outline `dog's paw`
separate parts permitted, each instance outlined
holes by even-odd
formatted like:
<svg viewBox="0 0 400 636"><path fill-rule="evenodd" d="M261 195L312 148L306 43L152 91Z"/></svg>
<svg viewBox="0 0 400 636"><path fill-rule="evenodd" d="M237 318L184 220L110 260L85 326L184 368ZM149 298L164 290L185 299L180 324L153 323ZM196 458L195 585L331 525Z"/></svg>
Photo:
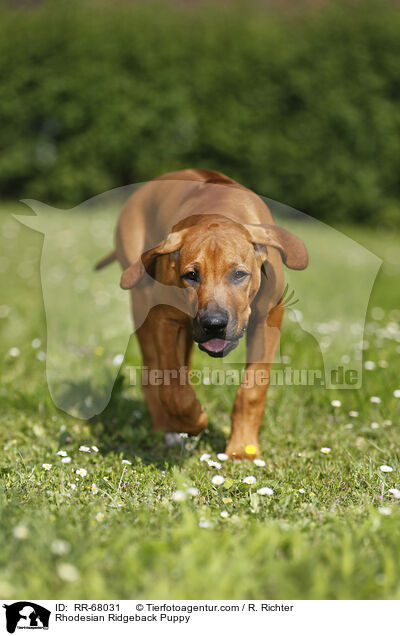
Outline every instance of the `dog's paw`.
<svg viewBox="0 0 400 636"><path fill-rule="evenodd" d="M204 408L201 404L201 412L199 416L196 424L197 432L193 434L198 434L208 426L208 417L204 410Z"/></svg>
<svg viewBox="0 0 400 636"><path fill-rule="evenodd" d="M172 421L174 427L177 432L186 433L193 435L197 435L208 426L208 418L206 413L202 409L197 418L196 417L186 418L182 417L178 418L174 418ZM204 408L198 403L201 409Z"/></svg>
<svg viewBox="0 0 400 636"><path fill-rule="evenodd" d="M163 404L169 416L170 423L175 431L180 432L184 432L196 435L208 426L208 419L203 407L196 397L195 393L192 387L188 385L176 385L165 388L160 395Z"/></svg>
<svg viewBox="0 0 400 636"><path fill-rule="evenodd" d="M231 459L248 459L252 460L260 456L259 446L257 442L249 442L241 440L229 440L227 443L225 452L229 457Z"/></svg>

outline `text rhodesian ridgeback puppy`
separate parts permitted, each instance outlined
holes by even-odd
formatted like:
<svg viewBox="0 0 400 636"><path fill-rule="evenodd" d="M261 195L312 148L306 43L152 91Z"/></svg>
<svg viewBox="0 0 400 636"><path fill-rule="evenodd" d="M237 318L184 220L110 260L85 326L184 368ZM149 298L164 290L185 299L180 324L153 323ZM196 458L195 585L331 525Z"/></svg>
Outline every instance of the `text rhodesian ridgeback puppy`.
<svg viewBox="0 0 400 636"><path fill-rule="evenodd" d="M282 297L284 286L282 260L288 268L303 269L308 265L307 251L302 241L288 231L275 226L269 210L263 201L251 191L218 172L203 170L184 170L164 175L144 185L129 198L121 213L116 232L116 250L97 265L98 269L118 258L123 270L121 285L123 289L131 289L133 313L144 364L148 369L171 370L169 382L143 388L155 429L197 434L207 426L207 416L186 376L182 383L182 369L189 367L193 339L201 350L214 358L225 356L236 347L240 338L247 333L247 361L243 381L237 392L232 417L232 430L226 449L228 456L238 458L258 456L258 432L262 422L269 372L279 340L283 309ZM262 382L249 381L256 371Z"/></svg>

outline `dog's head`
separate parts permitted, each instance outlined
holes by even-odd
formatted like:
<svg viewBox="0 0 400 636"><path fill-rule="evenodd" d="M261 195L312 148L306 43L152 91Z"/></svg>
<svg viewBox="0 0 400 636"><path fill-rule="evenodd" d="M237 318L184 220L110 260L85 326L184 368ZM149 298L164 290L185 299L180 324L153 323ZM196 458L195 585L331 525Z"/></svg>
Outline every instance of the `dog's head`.
<svg viewBox="0 0 400 636"><path fill-rule="evenodd" d="M304 269L308 263L307 250L300 239L284 229L271 225L242 225L220 215L211 214L188 217L175 226L165 240L143 254L141 261L132 265L122 273L121 288L128 289L137 284L146 272L161 282L186 287L193 317L193 336L200 349L215 357L222 357L235 348L246 330L251 310L251 305L260 287L262 270L268 260L267 247L278 249L284 263L291 269Z"/></svg>

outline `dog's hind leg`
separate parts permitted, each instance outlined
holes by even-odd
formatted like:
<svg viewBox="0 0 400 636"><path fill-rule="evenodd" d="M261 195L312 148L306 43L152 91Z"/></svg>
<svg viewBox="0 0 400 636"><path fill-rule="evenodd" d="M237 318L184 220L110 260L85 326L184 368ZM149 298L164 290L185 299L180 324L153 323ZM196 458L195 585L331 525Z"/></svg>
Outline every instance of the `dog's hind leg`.
<svg viewBox="0 0 400 636"><path fill-rule="evenodd" d="M280 328L283 317L284 305L280 303L270 311L267 319L257 320L256 314L252 316L249 323L247 342L247 362L242 382L237 392L232 415L232 431L226 447L226 453L233 458L252 458L259 456L258 435L259 429L262 423L266 395L269 383L270 371L279 342L280 336Z"/></svg>

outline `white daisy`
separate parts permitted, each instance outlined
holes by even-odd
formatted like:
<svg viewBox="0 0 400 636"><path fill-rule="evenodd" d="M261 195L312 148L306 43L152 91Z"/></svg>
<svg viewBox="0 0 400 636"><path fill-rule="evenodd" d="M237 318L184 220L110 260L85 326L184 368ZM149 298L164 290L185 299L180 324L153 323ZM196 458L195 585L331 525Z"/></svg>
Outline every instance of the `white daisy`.
<svg viewBox="0 0 400 636"><path fill-rule="evenodd" d="M202 462L204 461L208 461L211 457L211 455L207 453L203 453L200 457L200 461Z"/></svg>
<svg viewBox="0 0 400 636"><path fill-rule="evenodd" d="M51 550L54 554L61 555L67 554L70 550L71 548L70 544L66 541L59 539L55 539L51 544Z"/></svg>
<svg viewBox="0 0 400 636"><path fill-rule="evenodd" d="M102 521L104 518L104 516L102 512L98 512L95 516L95 517L97 521Z"/></svg>
<svg viewBox="0 0 400 636"><path fill-rule="evenodd" d="M265 467L266 463L264 460L257 458L253 460L253 462L256 466L261 467Z"/></svg>
<svg viewBox="0 0 400 636"><path fill-rule="evenodd" d="M80 468L75 471L77 475L82 476L80 477L85 477L87 474L87 470L83 468Z"/></svg>
<svg viewBox="0 0 400 636"><path fill-rule="evenodd" d="M189 487L188 489L187 487L187 492L189 495L194 497L198 495L199 493L198 489L194 487Z"/></svg>
<svg viewBox="0 0 400 636"><path fill-rule="evenodd" d="M90 447L82 445L79 447L79 451L84 452L86 452L90 453L91 451Z"/></svg>
<svg viewBox="0 0 400 636"><path fill-rule="evenodd" d="M377 367L376 366L375 362L368 360L369 361L365 361L364 366L365 369L368 370L373 370Z"/></svg>
<svg viewBox="0 0 400 636"><path fill-rule="evenodd" d="M219 475L215 475L211 480L214 485L221 485L223 484L225 480L223 476Z"/></svg>
<svg viewBox="0 0 400 636"><path fill-rule="evenodd" d="M271 496L274 494L274 490L268 487L262 487L257 490L257 494L262 495L266 495Z"/></svg>
<svg viewBox="0 0 400 636"><path fill-rule="evenodd" d="M221 511L220 516L225 519L229 517L229 513L228 512L224 510L225 511Z"/></svg>
<svg viewBox="0 0 400 636"><path fill-rule="evenodd" d="M167 446L170 447L179 443L180 443L181 439L178 433L174 432L167 432L166 434L165 432L164 440Z"/></svg>
<svg viewBox="0 0 400 636"><path fill-rule="evenodd" d="M47 463L43 463L42 466L43 467L45 471L49 471L52 467L52 464Z"/></svg>
<svg viewBox="0 0 400 636"><path fill-rule="evenodd" d="M371 396L370 398L370 402L372 403L379 404L381 403L381 398L377 396Z"/></svg>
<svg viewBox="0 0 400 636"><path fill-rule="evenodd" d="M210 467L213 467L219 469L221 468L221 464L218 462L211 460L210 460L207 462Z"/></svg>
<svg viewBox="0 0 400 636"><path fill-rule="evenodd" d="M248 476L243 479L243 482L249 485L254 484L256 482L256 478L253 476Z"/></svg>
<svg viewBox="0 0 400 636"><path fill-rule="evenodd" d="M62 457L61 462L64 464L70 463L71 461L71 457L67 456L66 457Z"/></svg>
<svg viewBox="0 0 400 636"><path fill-rule="evenodd" d="M132 462L128 461L130 460L124 459L120 462L123 464L130 465L132 465Z"/></svg>
<svg viewBox="0 0 400 636"><path fill-rule="evenodd" d="M91 487L91 491L94 495L98 494L98 488L96 484L94 482Z"/></svg>
<svg viewBox="0 0 400 636"><path fill-rule="evenodd" d="M391 515L392 511L391 508L387 507L380 507L379 509L378 507L378 512L383 515L387 516Z"/></svg>
<svg viewBox="0 0 400 636"><path fill-rule="evenodd" d="M57 574L61 579L71 583L76 581L80 578L80 574L78 570L74 565L67 563L61 563L57 565Z"/></svg>
<svg viewBox="0 0 400 636"><path fill-rule="evenodd" d="M331 452L331 448L327 447L323 447L320 449L321 453L325 454L329 454Z"/></svg>
<svg viewBox="0 0 400 636"><path fill-rule="evenodd" d="M305 489L304 488L300 488L298 491L299 493L304 494L305 493Z"/></svg>
<svg viewBox="0 0 400 636"><path fill-rule="evenodd" d="M172 499L177 502L181 502L185 500L186 499L186 495L184 491L180 490L177 490L172 493Z"/></svg>
<svg viewBox="0 0 400 636"><path fill-rule="evenodd" d="M331 405L336 408L339 408L341 405L341 401L339 400L333 400L332 402L331 400Z"/></svg>
<svg viewBox="0 0 400 636"><path fill-rule="evenodd" d="M97 446L93 445L91 447L93 451L98 452L99 452L99 450Z"/></svg>
<svg viewBox="0 0 400 636"><path fill-rule="evenodd" d="M386 465L381 465L380 468L381 471L384 472L392 472L393 470L394 469L390 466Z"/></svg>
<svg viewBox="0 0 400 636"><path fill-rule="evenodd" d="M218 452L217 457L220 461L226 461L230 458L229 457L226 453L219 453Z"/></svg>
<svg viewBox="0 0 400 636"><path fill-rule="evenodd" d="M67 452L64 450L59 450L57 453L57 455L64 457L68 456L67 455Z"/></svg>
<svg viewBox="0 0 400 636"><path fill-rule="evenodd" d="M124 359L124 355L122 354L118 354L116 355L115 355L112 362L114 366L120 366L122 363Z"/></svg>
<svg viewBox="0 0 400 636"><path fill-rule="evenodd" d="M13 535L16 539L21 540L23 540L27 538L29 534L29 532L28 528L24 525L18 525L14 527L13 531Z"/></svg>
<svg viewBox="0 0 400 636"><path fill-rule="evenodd" d="M400 499L400 490L396 488L391 488L390 490L389 488L389 493L391 493L395 499Z"/></svg>
<svg viewBox="0 0 400 636"><path fill-rule="evenodd" d="M395 389L393 393L394 397L399 398L400 398L400 389Z"/></svg>

